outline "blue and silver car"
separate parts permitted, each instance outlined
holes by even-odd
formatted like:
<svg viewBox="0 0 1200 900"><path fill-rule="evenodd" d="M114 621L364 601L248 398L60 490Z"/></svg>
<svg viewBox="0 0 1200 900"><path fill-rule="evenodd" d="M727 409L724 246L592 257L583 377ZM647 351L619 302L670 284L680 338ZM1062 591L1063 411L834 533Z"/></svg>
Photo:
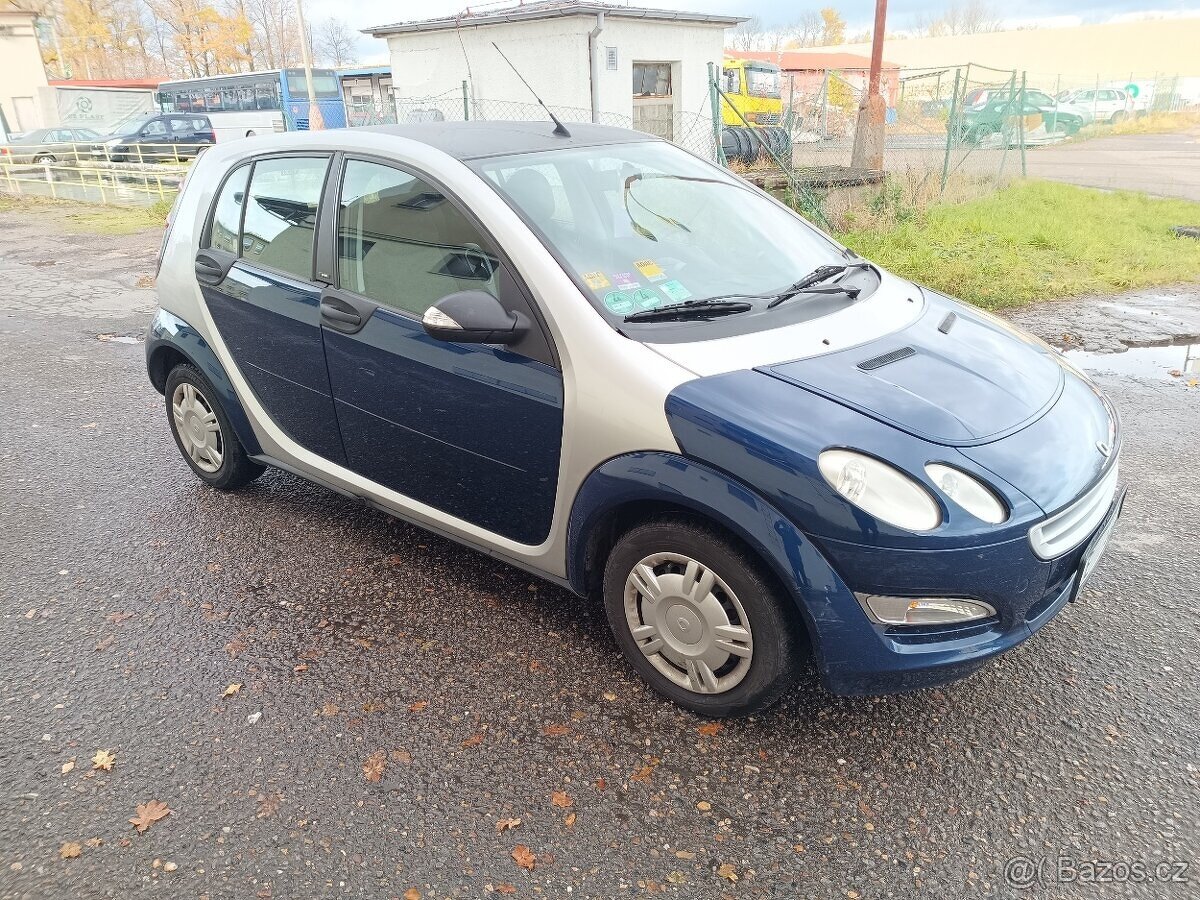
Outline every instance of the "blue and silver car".
<svg viewBox="0 0 1200 900"><path fill-rule="evenodd" d="M872 694L934 685L962 676L1023 641L1074 599L1099 558L1121 508L1118 416L1098 389L1048 347L994 317L898 277L859 257L736 175L645 134L583 124L557 134L545 123L442 123L286 134L216 146L199 158L172 215L157 281L161 305L146 342L149 379L165 397L168 423L187 465L214 489L239 489L271 466L288 470L603 603L621 652L656 691L710 717L751 713L782 696L808 658L834 694Z"/></svg>

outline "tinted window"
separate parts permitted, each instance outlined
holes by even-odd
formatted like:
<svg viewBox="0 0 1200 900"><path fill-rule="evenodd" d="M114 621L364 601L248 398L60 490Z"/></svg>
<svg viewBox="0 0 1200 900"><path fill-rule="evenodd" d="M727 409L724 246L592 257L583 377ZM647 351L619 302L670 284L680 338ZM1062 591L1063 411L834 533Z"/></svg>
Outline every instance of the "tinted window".
<svg viewBox="0 0 1200 900"><path fill-rule="evenodd" d="M420 316L438 299L457 291L482 290L500 296L497 279L498 262L487 241L465 215L434 186L414 176L390 167L351 159L346 166L338 211L339 245L338 282L341 288L353 291L385 305Z"/></svg>
<svg viewBox="0 0 1200 900"><path fill-rule="evenodd" d="M267 266L307 280L311 278L313 242L316 216L328 160L324 157L286 157L257 161L253 170L241 241L241 256L250 262Z"/></svg>
<svg viewBox="0 0 1200 900"><path fill-rule="evenodd" d="M239 245L238 240L242 207L250 168L249 165L243 165L230 176L223 187L216 206L207 246L237 254Z"/></svg>

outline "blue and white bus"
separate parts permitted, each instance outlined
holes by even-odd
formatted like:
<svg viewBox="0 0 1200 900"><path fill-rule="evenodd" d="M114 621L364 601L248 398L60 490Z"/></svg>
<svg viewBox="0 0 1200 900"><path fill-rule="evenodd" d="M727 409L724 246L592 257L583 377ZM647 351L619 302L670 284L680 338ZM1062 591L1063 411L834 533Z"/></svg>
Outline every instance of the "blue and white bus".
<svg viewBox="0 0 1200 900"><path fill-rule="evenodd" d="M164 82L159 85L156 100L162 112L201 112L209 117L218 141L286 130L309 130L311 106L308 96L305 74L302 69L282 69ZM312 78L316 101L324 128L340 128L346 126L346 112L338 78L331 69L313 69Z"/></svg>

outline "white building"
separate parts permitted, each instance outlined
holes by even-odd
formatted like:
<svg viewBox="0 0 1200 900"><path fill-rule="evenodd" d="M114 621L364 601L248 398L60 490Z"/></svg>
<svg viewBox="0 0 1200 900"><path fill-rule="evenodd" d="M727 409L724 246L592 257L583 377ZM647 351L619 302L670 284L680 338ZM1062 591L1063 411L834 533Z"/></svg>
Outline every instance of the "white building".
<svg viewBox="0 0 1200 900"><path fill-rule="evenodd" d="M494 10L464 13L454 17L377 26L364 32L388 40L394 91L402 122L422 117L415 111L435 117L463 118L463 82L467 83L469 117L498 118L541 118L529 91L498 52L498 47L545 102L563 118L627 125L679 141L698 124L711 123L708 64L721 68L725 29L745 20L737 17L611 5L573 0L550 0Z"/></svg>
<svg viewBox="0 0 1200 900"><path fill-rule="evenodd" d="M6 123L9 131L15 133L36 129L52 123L43 120L37 100L39 88L46 88L47 82L35 29L36 12L35 4L14 0L0 0L0 110L3 114L0 124Z"/></svg>

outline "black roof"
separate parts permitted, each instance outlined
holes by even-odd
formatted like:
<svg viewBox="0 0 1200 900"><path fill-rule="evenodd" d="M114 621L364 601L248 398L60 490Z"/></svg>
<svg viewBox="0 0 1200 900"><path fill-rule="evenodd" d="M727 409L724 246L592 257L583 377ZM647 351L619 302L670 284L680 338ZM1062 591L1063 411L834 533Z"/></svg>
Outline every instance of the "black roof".
<svg viewBox="0 0 1200 900"><path fill-rule="evenodd" d="M402 125L384 125L360 127L355 131L370 131L402 137L427 144L461 160L569 148L658 140L655 136L627 129L583 123L564 123L571 137L555 135L553 122L545 121L428 122Z"/></svg>

